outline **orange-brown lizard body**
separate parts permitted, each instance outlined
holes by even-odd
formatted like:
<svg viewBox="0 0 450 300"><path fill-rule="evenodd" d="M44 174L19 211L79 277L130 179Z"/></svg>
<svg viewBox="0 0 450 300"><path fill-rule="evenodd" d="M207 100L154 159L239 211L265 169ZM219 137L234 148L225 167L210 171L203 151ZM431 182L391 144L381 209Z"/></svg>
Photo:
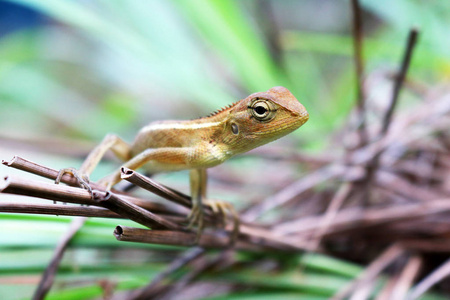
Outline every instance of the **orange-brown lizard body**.
<svg viewBox="0 0 450 300"><path fill-rule="evenodd" d="M309 116L303 105L285 87L275 87L265 92L255 93L207 117L188 121L171 121L153 122L141 129L131 146L115 135L107 135L101 144L96 147L88 156L79 170L65 169L61 171L74 173L83 186L88 186L88 177L108 150L112 150L115 154L125 162L123 166L132 169L137 169L142 167L151 173L174 171L186 169L190 169L191 195L193 203L191 217L191 225L195 222L199 223L198 238L203 228L203 220L202 201L206 196L206 169L217 165L237 154L242 153L277 139L293 131L301 126L308 120ZM100 181L109 189L121 180L119 170Z"/></svg>

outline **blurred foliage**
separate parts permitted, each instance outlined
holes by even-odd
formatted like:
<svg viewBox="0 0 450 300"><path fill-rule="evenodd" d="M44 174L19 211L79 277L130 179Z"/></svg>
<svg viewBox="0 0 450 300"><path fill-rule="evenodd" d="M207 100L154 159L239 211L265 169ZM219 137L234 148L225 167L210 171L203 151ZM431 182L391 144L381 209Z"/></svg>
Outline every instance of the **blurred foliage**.
<svg viewBox="0 0 450 300"><path fill-rule="evenodd" d="M311 120L305 128L294 134L294 138L314 149L324 144L314 137L328 135L346 115L354 102L354 80L352 63L352 40L349 32L350 14L346 1L322 1L314 6L308 1L271 3L274 19L279 29L281 61L276 61L262 29L271 26L271 18L264 16L258 1L54 1L20 0L11 2L25 5L47 17L41 25L5 34L0 41L0 79L0 101L5 108L1 112L2 129L18 118L28 120L4 134L15 135L73 135L98 140L110 131L132 137L137 129L151 120L173 118L195 118L244 97L253 92L265 90L276 85L287 86L310 111ZM384 68L397 69L408 28L413 25L421 28L421 40L413 61L411 72L418 79L431 83L448 77L450 56L447 50L450 44L450 39L446 33L449 23L449 4L438 0L425 4L421 1L397 0L393 6L381 1L362 1L371 28L366 28L368 39L364 49L369 71ZM320 24L323 20L312 15L328 18L328 27L313 32L314 24ZM295 23L294 17L307 19ZM309 23L308 31L301 27L305 23ZM337 33L333 28L342 28Z"/></svg>
<svg viewBox="0 0 450 300"><path fill-rule="evenodd" d="M0 2L0 8L16 3L36 16L32 24L11 28L9 32L0 31L0 137L38 140L42 138L75 138L97 142L108 132L115 132L129 141L141 126L153 120L195 118L258 91L263 91L277 85L288 87L306 107L312 116L305 127L279 142L291 141L291 146L312 150L325 149L329 135L346 119L355 99L355 84L352 60L351 14L349 1L316 1L312 0L294 1L181 1L128 1L13 0ZM450 1L389 0L363 1L366 40L364 51L368 71L397 70L409 27L418 26L421 31L420 41L409 72L415 80L429 84L437 84L450 77ZM101 291L94 278L108 278L119 283L118 289L127 289L145 284L167 264L156 252L139 252L139 248L156 251L160 246L117 243L110 234L117 221L92 220L79 233L72 245L79 250L67 254L56 285L49 299L78 299L101 296ZM3 299L21 299L29 296L67 222L68 218L18 215L1 215L2 236L0 243L0 287ZM344 283L361 272L359 267L326 258L325 270L320 256L305 260L306 272L304 276L293 270L268 275L251 269L250 273L211 274L210 281L250 281L269 297L284 299L302 296L308 299L325 299ZM19 290L15 285L1 283L3 278L27 274L32 282ZM280 49L278 53L269 46L268 29L275 27ZM227 299L251 299L262 296L257 289L253 294L228 295ZM131 254L125 262L119 252L137 251L135 262ZM166 260L179 252L172 248L164 247ZM91 284L81 283L67 287L63 284L74 281L88 280ZM2 155L16 154L13 149L0 149ZM272 17L264 9L268 4ZM1 169L1 175L10 171Z"/></svg>

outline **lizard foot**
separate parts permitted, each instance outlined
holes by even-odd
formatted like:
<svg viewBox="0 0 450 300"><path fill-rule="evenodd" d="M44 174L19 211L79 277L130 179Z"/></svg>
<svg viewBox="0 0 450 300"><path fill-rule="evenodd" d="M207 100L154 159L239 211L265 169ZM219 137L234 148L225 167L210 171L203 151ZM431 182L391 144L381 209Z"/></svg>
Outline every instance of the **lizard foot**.
<svg viewBox="0 0 450 300"><path fill-rule="evenodd" d="M79 172L77 169L73 168L62 168L64 169L60 169L58 174L55 180L55 184L59 184L63 175L65 174L69 174L73 175L76 179L80 187L86 189L91 195L92 198L93 196L93 191L90 185L89 184L89 177Z"/></svg>
<svg viewBox="0 0 450 300"><path fill-rule="evenodd" d="M206 204L211 207L212 210L215 215L219 215L219 213L222 217L222 223L224 228L226 226L227 216L228 213L232 215L233 221L233 229L231 233L230 242L231 245L234 245L236 241L239 234L240 219L234 207L231 203L223 201L217 200L205 200Z"/></svg>
<svg viewBox="0 0 450 300"><path fill-rule="evenodd" d="M204 227L204 218L203 205L200 203L195 203L194 201L190 214L188 215L188 219L189 223L187 228L191 230L196 223L197 225L197 232L196 237L194 241L194 244L198 244L200 238L202 234Z"/></svg>
<svg viewBox="0 0 450 300"><path fill-rule="evenodd" d="M230 239L230 245L234 245L236 241L239 234L240 219L237 213L232 204L224 201L214 200L210 200L204 199L205 204L209 206L215 215L220 215L223 227L225 227L227 219L228 214L231 214L233 219L233 228ZM191 212L188 217L189 222L188 229L191 229L196 223L198 227L196 238L194 243L198 243L204 228L204 215L202 207L194 204L192 208Z"/></svg>

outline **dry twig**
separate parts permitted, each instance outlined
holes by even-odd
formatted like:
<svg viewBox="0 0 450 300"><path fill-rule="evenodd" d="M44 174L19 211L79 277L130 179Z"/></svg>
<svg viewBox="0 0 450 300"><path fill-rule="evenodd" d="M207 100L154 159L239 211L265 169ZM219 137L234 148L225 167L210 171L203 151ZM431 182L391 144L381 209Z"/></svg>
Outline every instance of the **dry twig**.
<svg viewBox="0 0 450 300"><path fill-rule="evenodd" d="M72 221L68 230L61 239L56 247L55 251L51 260L45 271L35 292L32 299L37 300L44 299L53 284L54 278L64 253L68 246L71 240L79 230L83 226L86 221L86 218L82 217L80 218L76 218Z"/></svg>

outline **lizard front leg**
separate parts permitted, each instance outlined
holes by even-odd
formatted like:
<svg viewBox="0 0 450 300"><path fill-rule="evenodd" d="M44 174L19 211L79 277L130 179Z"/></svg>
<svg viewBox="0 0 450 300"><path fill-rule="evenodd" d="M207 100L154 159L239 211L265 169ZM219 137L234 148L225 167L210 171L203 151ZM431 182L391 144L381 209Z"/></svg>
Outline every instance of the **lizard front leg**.
<svg viewBox="0 0 450 300"><path fill-rule="evenodd" d="M224 227L227 220L227 212L231 213L233 220L233 229L231 235L230 244L233 245L238 237L239 233L240 220L238 215L234 208L230 203L218 200L206 199L207 173L206 169L192 169L190 172L190 183L191 189L192 209L190 214L188 217L190 221L189 228L191 228L197 222L198 229L195 243L198 243L204 228L204 214L203 207L205 204L210 207L215 215L222 215Z"/></svg>
<svg viewBox="0 0 450 300"><path fill-rule="evenodd" d="M122 166L134 170L145 165L147 169L155 171L170 171L184 168L188 163L189 156L192 152L192 148L150 148L133 157ZM200 237L204 227L202 200L206 194L206 169L192 169L190 173L190 178L192 205L192 211L188 217L190 221L188 228L191 228L196 222L198 225L198 229L195 243L197 243ZM109 189L121 180L120 174L120 170L117 171L101 180L98 182L104 185Z"/></svg>
<svg viewBox="0 0 450 300"><path fill-rule="evenodd" d="M188 228L191 228L196 222L198 225L198 229L195 241L195 243L198 243L204 227L204 219L203 204L202 200L206 198L206 194L207 176L206 169L192 169L190 172L190 182L192 205L192 209L190 215L187 217L190 221Z"/></svg>

